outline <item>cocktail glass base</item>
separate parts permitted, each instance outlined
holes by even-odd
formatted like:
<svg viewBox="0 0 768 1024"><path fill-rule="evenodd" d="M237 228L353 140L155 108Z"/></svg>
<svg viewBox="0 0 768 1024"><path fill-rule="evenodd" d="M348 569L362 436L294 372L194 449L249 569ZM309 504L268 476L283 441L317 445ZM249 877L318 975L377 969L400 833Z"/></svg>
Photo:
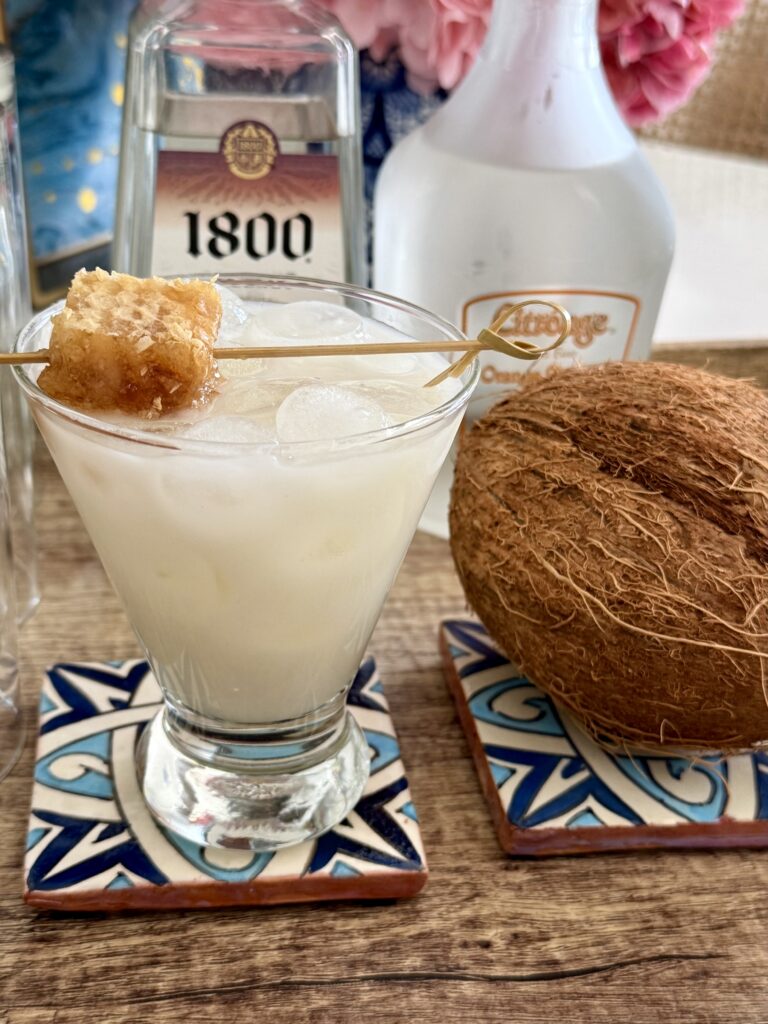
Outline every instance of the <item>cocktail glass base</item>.
<svg viewBox="0 0 768 1024"><path fill-rule="evenodd" d="M328 831L345 818L359 800L369 776L370 750L357 723L346 708L343 693L318 713L302 719L238 731L213 728L204 720L166 704L145 728L137 749L137 767L143 794L151 812L163 825L194 843L215 847L271 851L297 844Z"/></svg>

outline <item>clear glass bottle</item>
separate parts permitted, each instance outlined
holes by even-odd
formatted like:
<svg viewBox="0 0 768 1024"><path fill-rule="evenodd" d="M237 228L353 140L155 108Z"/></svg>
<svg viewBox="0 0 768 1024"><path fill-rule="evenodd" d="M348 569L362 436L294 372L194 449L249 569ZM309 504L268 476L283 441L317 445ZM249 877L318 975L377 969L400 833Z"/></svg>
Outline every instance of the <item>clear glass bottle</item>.
<svg viewBox="0 0 768 1024"><path fill-rule="evenodd" d="M573 331L563 346L545 360L563 364L646 358L672 258L674 239L672 219L664 194L614 103L602 69L596 29L596 0L496 0L487 40L467 78L428 123L401 142L387 158L378 183L375 206L375 286L398 294L457 322L472 337L507 305L537 296L561 302L573 314ZM470 415L479 415L520 380L521 373L541 371L543 362L525 365L493 352L483 356L481 383L470 406ZM559 332L558 319L543 307L524 311L507 325L511 336L543 339Z"/></svg>
<svg viewBox="0 0 768 1024"><path fill-rule="evenodd" d="M7 47L0 46L0 350L9 351L19 330L30 319L31 313L27 236L13 58ZM40 599L37 574L36 538L34 526L33 466L35 431L26 403L10 372L10 366L0 369L1 451L4 441L7 491L0 500L10 503L10 535L16 595L16 609L19 621L27 619L37 607ZM7 616L8 602L0 597L0 618ZM0 675L4 660L0 657Z"/></svg>
<svg viewBox="0 0 768 1024"><path fill-rule="evenodd" d="M331 16L303 0L143 0L131 20L113 259L114 268L135 274L236 273L289 274L362 283L364 276L361 151L357 59L352 43Z"/></svg>

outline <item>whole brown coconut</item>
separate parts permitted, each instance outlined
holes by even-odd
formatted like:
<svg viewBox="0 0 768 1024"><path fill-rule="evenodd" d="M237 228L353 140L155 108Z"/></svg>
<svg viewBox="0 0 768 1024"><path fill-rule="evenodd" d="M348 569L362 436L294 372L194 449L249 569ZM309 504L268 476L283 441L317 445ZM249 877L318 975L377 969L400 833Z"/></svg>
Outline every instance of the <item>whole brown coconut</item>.
<svg viewBox="0 0 768 1024"><path fill-rule="evenodd" d="M616 364L563 371L539 379L494 407L465 436L459 450L451 508L451 533L454 558L468 598L493 638L533 681L571 711L598 740L628 747L738 750L768 741L768 398L753 385L678 366L641 363Z"/></svg>

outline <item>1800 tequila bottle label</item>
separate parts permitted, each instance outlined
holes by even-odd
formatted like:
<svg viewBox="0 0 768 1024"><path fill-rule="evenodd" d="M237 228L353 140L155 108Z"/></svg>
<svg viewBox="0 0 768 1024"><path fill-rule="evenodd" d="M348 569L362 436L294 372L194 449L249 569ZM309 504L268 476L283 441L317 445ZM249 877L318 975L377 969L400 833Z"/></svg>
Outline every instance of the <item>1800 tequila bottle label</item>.
<svg viewBox="0 0 768 1024"><path fill-rule="evenodd" d="M345 278L338 157L332 155L282 153L276 136L265 124L250 121L233 124L222 135L217 153L163 149L158 155L152 258L153 274L258 273L272 275L300 275L332 280Z"/></svg>
<svg viewBox="0 0 768 1024"><path fill-rule="evenodd" d="M470 406L472 418L480 416L505 393L518 387L529 372L541 373L553 365L567 366L625 360L632 357L632 348L641 305L640 299L632 295L608 291L533 289L531 290L491 293L471 298L462 308L460 320L463 332L472 338L518 302L539 298L559 303L570 312L572 320L570 333L561 346L533 363L525 363L492 351L481 353L481 378ZM505 338L527 340L542 346L560 334L562 323L556 312L549 308L528 306L512 314L500 332Z"/></svg>

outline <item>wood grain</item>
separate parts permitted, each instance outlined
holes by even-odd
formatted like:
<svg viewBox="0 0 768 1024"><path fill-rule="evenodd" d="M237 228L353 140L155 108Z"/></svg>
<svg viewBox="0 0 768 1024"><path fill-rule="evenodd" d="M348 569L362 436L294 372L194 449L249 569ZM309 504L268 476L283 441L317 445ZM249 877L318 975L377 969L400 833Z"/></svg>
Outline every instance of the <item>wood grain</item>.
<svg viewBox="0 0 768 1024"><path fill-rule="evenodd" d="M32 736L20 764L0 788L0 1024L155 1024L183 1020L265 1021L269 1024L404 1024L408 1022L514 1024L554 1020L561 1024L624 1022L635 1024L764 1024L768 1019L768 855L749 851L643 853L534 861L510 860L500 851L441 669L436 633L441 617L463 613L465 606L445 542L417 534L371 644L384 676L424 834L432 876L421 896L403 903L310 905L231 911L65 917L30 909L21 900L21 869L32 764ZM22 636L25 706L32 719L42 667L58 658L119 658L137 655L137 646L70 502L45 455L38 476L43 605ZM698 353L696 361L768 383L768 351Z"/></svg>

